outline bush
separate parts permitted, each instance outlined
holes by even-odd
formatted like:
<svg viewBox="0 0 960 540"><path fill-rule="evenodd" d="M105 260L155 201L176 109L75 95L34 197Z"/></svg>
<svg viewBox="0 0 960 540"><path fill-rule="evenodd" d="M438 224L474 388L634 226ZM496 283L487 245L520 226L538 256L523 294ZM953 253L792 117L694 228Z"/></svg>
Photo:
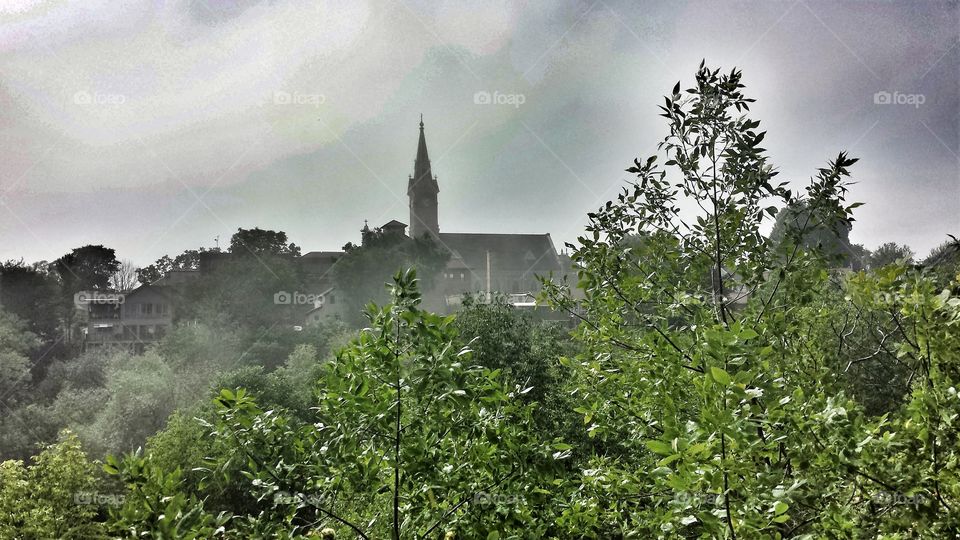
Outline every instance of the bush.
<svg viewBox="0 0 960 540"><path fill-rule="evenodd" d="M20 461L7 461L0 463L0 537L29 540L55 538L84 540L105 537L103 525L97 519L100 512L100 503L112 501L109 494L104 493L95 465L88 461L77 436L64 431L58 443L47 447L34 458L32 465L26 466Z"/></svg>

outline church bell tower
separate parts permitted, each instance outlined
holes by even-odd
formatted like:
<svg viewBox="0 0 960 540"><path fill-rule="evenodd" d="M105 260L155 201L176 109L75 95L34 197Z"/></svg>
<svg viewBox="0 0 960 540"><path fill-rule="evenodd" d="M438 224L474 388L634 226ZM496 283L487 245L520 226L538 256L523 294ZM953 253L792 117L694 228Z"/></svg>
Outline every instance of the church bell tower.
<svg viewBox="0 0 960 540"><path fill-rule="evenodd" d="M413 175L409 177L408 190L410 217L410 237L415 238L425 235L437 236L439 232L437 195L439 191L437 180L432 174L425 140L423 119L421 114L419 139Z"/></svg>

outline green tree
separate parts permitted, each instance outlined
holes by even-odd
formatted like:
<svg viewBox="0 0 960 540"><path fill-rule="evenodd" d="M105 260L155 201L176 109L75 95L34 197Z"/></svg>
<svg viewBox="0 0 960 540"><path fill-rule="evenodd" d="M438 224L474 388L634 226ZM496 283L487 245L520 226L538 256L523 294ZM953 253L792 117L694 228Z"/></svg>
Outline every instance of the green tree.
<svg viewBox="0 0 960 540"><path fill-rule="evenodd" d="M237 232L232 236L229 250L232 254L244 256L250 255L256 257L267 256L289 256L296 257L300 255L300 248L292 243L288 243L287 234L281 231L264 230L259 228L248 229L238 228Z"/></svg>
<svg viewBox="0 0 960 540"><path fill-rule="evenodd" d="M168 255L164 255L151 264L136 270L137 280L142 284L149 284L154 282L165 276L168 272L177 271L199 270L201 256L205 253L220 253L219 248L209 249L202 247L196 250L186 250L182 253L171 259Z"/></svg>
<svg viewBox="0 0 960 540"><path fill-rule="evenodd" d="M953 406L912 396L905 409L920 408L905 425L908 432L936 433L940 440L925 443L920 454L909 451L908 437L887 425L887 418L871 419L848 394L842 371L855 357L844 328L836 339L825 339L844 323L838 307L822 302L822 293L840 285L861 311L887 315L889 324L911 328L910 314L876 303L876 295L860 293L830 269L830 253L823 253L824 242L807 245L808 232L826 225L848 231L854 205L844 204L849 167L857 161L843 153L819 171L801 196L771 181L775 174L760 144L765 135L745 113L751 101L742 94L741 72L720 73L700 65L694 87L681 94L679 82L661 108L670 130L660 146L671 174L657 165L657 155L633 164L637 179L614 200L590 215L589 227L572 254L586 299L578 306L563 287L544 283L549 297L584 320L578 332L588 350L575 365L588 383L580 387L581 413L590 437L600 442L581 479L581 487L559 522L592 537L871 537L895 531L936 538L951 526L956 477L946 449L954 439L944 431L943 414L952 415ZM767 241L758 231L777 210L771 201L802 210L802 219L788 220L778 241ZM905 344L925 342L907 331L876 337L870 348L898 350ZM941 342L940 362L947 362L956 342L944 339L946 315L923 326ZM634 257L623 240L637 233L647 235L657 258ZM933 395L945 397L953 378L930 376ZM904 509L896 499L923 492L920 510ZM909 301L928 305L934 296L928 290ZM898 472L903 468L916 470L916 481ZM883 296L900 305L902 292ZM929 304L927 314L951 300ZM683 212L684 200L699 212ZM682 271L661 273L664 264ZM713 275L706 287L701 276Z"/></svg>
<svg viewBox="0 0 960 540"><path fill-rule="evenodd" d="M109 455L103 469L127 487L127 494L122 505L110 508L108 527L114 536L142 538L196 540L216 538L224 538L224 532L229 516L221 514L215 516L205 511L201 500L177 491L182 484L182 473L180 469L168 470L154 464L152 456L143 457L139 451L127 454L122 460Z"/></svg>
<svg viewBox="0 0 960 540"><path fill-rule="evenodd" d="M933 278L941 287L945 287L952 283L958 282L958 274L960 274L960 242L953 235L949 235L951 240L946 241L934 248L922 262L922 266L930 273Z"/></svg>
<svg viewBox="0 0 960 540"><path fill-rule="evenodd" d="M336 361L325 363L312 422L300 423L282 409L263 410L245 390L223 390L217 399L218 421L213 425L211 473L207 481L227 481L256 496L257 507L231 520L233 534L297 537L326 526L363 538L434 538L450 530L471 539L481 532L537 536L551 526L552 471L557 461L569 456L569 448L558 443L551 447L537 438L531 427L531 407L515 403L498 379L499 372L471 365L469 350L458 348L452 317L443 318L418 309L420 298L413 272L396 275L391 304L368 309L370 327L338 354ZM136 495L141 492L183 501L186 497L176 485L149 472L138 472L129 504L141 509L147 498ZM129 456L111 466L114 471L151 470L150 457ZM123 521L144 536L156 527L143 513L136 522ZM197 502L197 515L211 513Z"/></svg>
<svg viewBox="0 0 960 540"><path fill-rule="evenodd" d="M770 240L777 246L786 240L792 243L799 243L804 250L822 255L831 266L849 266L858 270L870 262L870 253L861 246L850 241L851 223L840 219L828 221L812 212L805 200L795 200L776 213L776 219L770 234ZM796 237L796 231L804 230L802 237ZM787 238L791 231L795 232L793 238Z"/></svg>
<svg viewBox="0 0 960 540"><path fill-rule="evenodd" d="M117 259L114 250L100 245L88 245L75 249L54 261L51 265L51 271L57 275L64 288L72 296L75 292L87 289L99 289L104 290L109 288L110 277L119 269L120 263Z"/></svg>
<svg viewBox="0 0 960 540"><path fill-rule="evenodd" d="M899 245L892 242L888 242L881 245L871 253L868 260L871 268L880 268L894 263L901 260L911 264L913 263L914 255L913 251L907 245Z"/></svg>
<svg viewBox="0 0 960 540"><path fill-rule="evenodd" d="M86 444L98 456L129 451L142 445L147 437L159 431L182 398L178 399L182 390L177 386L181 379L164 359L151 350L142 355L131 357L125 362L110 366L106 381L107 400L89 424L73 426Z"/></svg>
<svg viewBox="0 0 960 540"><path fill-rule="evenodd" d="M501 371L504 382L522 403L537 403L537 413L533 419L539 430L553 437L559 437L569 442L580 433L578 419L572 414L573 402L569 395L572 389L568 382L571 370L561 364L561 358L574 356L578 350L567 329L553 321L536 321L507 303L504 297L496 296L491 303L479 302L469 296L454 320L463 345L469 347L477 364L488 369Z"/></svg>
<svg viewBox="0 0 960 540"><path fill-rule="evenodd" d="M0 305L3 309L27 322L31 331L38 335L44 342L51 342L55 340L59 330L59 289L56 279L48 270L48 265L44 262L28 265L21 261L8 261L0 264Z"/></svg>
<svg viewBox="0 0 960 540"><path fill-rule="evenodd" d="M277 302L277 293L304 290L304 277L296 259L300 250L295 246L282 244L277 239L286 240L286 233L255 229L248 231L241 229L234 237L229 254L225 254L196 280L183 287L178 295L178 320L201 320L221 324L226 321L258 334L268 332L276 326L288 328L302 323L300 306L285 305Z"/></svg>
<svg viewBox="0 0 960 540"><path fill-rule="evenodd" d="M87 459L76 436L65 431L58 443L47 447L34 458L32 464L26 466L20 461L7 461L0 463L0 537L28 540L38 540L51 538L84 540L106 538L104 526L97 519L101 506L112 501L109 496L120 497L103 492L104 485L98 476L96 466Z"/></svg>
<svg viewBox="0 0 960 540"><path fill-rule="evenodd" d="M87 245L73 250L51 263L49 269L57 278L60 288L59 312L62 317L67 337L66 341L71 342L77 320L76 299L75 294L85 290L109 290L110 278L120 269L120 263L117 259L114 250L100 245Z"/></svg>
<svg viewBox="0 0 960 540"><path fill-rule="evenodd" d="M35 335L27 329L26 324L17 317L0 309L0 404L10 407L24 396L32 377L31 372L30 353L40 345L39 341Z"/></svg>
<svg viewBox="0 0 960 540"><path fill-rule="evenodd" d="M165 428L149 439L146 446L147 454L156 466L166 471L183 470L182 489L205 500L207 508L213 510L229 510L238 513L257 509L257 501L244 483L222 481L218 478L204 479L209 459L229 460L230 454L217 454L208 427L216 423L216 410L210 401L202 401L195 404L182 405L168 420ZM258 404L268 409L282 408L289 411L290 417L300 423L310 423L315 415L311 409L314 404L313 390L323 371L323 362L316 346L303 344L296 348L281 367L267 374L261 366L251 365L238 368L221 375L211 384L210 390L242 387L258 396ZM234 461L236 474L240 475L242 462Z"/></svg>
<svg viewBox="0 0 960 540"><path fill-rule="evenodd" d="M347 323L358 324L363 322L363 308L368 302L383 303L389 301L384 286L395 272L403 268L416 267L424 290L428 291L432 288L435 278L445 266L449 258L449 253L428 236L414 239L380 230L367 232L363 246L344 245L346 253L332 269L334 284L344 293L340 296L347 305L345 309Z"/></svg>

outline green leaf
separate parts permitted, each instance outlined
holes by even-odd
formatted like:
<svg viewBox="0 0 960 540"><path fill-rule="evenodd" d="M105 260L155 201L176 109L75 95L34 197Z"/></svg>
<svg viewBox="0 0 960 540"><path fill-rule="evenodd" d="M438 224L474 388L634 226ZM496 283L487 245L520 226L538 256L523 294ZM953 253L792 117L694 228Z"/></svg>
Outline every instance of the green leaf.
<svg viewBox="0 0 960 540"><path fill-rule="evenodd" d="M650 450L656 453L661 455L668 456L673 454L673 449L671 445L667 443L657 440L650 440L645 443L646 447Z"/></svg>
<svg viewBox="0 0 960 540"><path fill-rule="evenodd" d="M666 466L673 462L677 460L682 456L678 452L677 454L673 454L666 457L660 460L657 464L659 466Z"/></svg>
<svg viewBox="0 0 960 540"><path fill-rule="evenodd" d="M730 385L731 380L730 375L724 370L718 367L714 366L710 368L710 373L713 379L718 383L724 386Z"/></svg>

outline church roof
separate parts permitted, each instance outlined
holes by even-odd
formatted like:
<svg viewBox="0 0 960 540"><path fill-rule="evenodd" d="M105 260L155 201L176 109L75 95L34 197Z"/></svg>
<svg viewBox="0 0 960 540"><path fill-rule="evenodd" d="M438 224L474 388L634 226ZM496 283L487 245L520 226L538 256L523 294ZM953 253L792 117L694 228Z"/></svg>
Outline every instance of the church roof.
<svg viewBox="0 0 960 540"><path fill-rule="evenodd" d="M419 137L417 153L414 166L414 174L410 177L408 185L408 194L416 187L424 186L434 193L439 192L439 187L432 173L425 138L423 121L421 116Z"/></svg>
<svg viewBox="0 0 960 540"><path fill-rule="evenodd" d="M382 229L395 228L401 227L404 228L408 225L405 224L395 219L386 223L381 227Z"/></svg>
<svg viewBox="0 0 960 540"><path fill-rule="evenodd" d="M464 264L475 272L485 270L487 253L490 252L490 267L501 270L546 274L552 271L559 272L561 267L553 242L549 234L497 234L475 233L440 233L439 238L441 246L455 253Z"/></svg>

